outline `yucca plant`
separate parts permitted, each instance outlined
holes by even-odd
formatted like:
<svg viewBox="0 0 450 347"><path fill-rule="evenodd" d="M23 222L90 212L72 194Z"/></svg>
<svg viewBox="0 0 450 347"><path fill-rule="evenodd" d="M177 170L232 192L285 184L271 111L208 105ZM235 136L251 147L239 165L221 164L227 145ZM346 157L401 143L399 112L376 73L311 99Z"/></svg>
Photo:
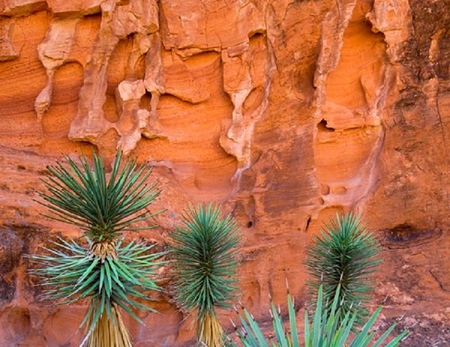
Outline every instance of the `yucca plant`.
<svg viewBox="0 0 450 347"><path fill-rule="evenodd" d="M289 319L288 330L284 326L280 309L272 302L270 312L273 324L273 338L269 339L265 336L259 324L245 308L237 313L242 326L236 328L237 337L244 347L363 347L377 347L382 345L386 347L395 347L408 333L407 329L389 341L389 336L397 325L391 325L382 335L376 338L374 328L375 323L381 311L380 306L365 323L359 331L355 325L358 315L357 308L351 312L347 310L345 316L341 318L343 309L340 296L340 285L336 291L333 299L329 306L324 296L323 286L319 286L315 309L312 318L305 310L304 327L304 339L302 345L298 334L296 313L292 297L288 291L287 302ZM229 341L232 346L238 346L233 342Z"/></svg>
<svg viewBox="0 0 450 347"><path fill-rule="evenodd" d="M230 215L223 218L219 215L220 207L209 204L208 206L201 205L196 208L189 208L183 215L182 225L177 227L171 234L170 250L173 261L173 275L174 297L176 302L182 310L194 314L197 325L197 337L200 346L219 347L224 346L225 336L217 314L216 308L227 308L235 297L237 286L236 274L237 270L237 247L239 243L239 237L236 224Z"/></svg>
<svg viewBox="0 0 450 347"><path fill-rule="evenodd" d="M323 286L323 294L330 305L337 292L341 303L340 316L343 320L347 313L357 309L357 324L366 313L364 305L369 299L368 295L373 289L373 283L370 276L376 269L380 261L378 257L380 250L379 244L374 235L367 230L362 224L359 217L351 213L337 216L329 221L321 231L321 235L314 238L313 242L307 249L307 259L306 264L312 279L309 284L312 289L311 293L315 294L320 286Z"/></svg>
<svg viewBox="0 0 450 347"><path fill-rule="evenodd" d="M84 233L86 241L83 245L70 238L66 240L61 238L46 249L47 254L30 256L37 266L30 272L43 279L44 291L44 298L69 304L88 299L90 300L87 312L80 326L86 326L86 336L80 345L86 344L91 347L131 347L131 339L123 323L120 308L142 323L132 309L153 310L141 302L150 298L143 292L159 289L155 281L155 270L165 262L159 260L165 252L153 252L154 245L133 241L124 243L123 232L143 229L135 226L134 223L146 220L154 216L145 209L158 197L159 191L154 184L150 185L146 183L152 170L143 165L137 165L136 159L129 159L122 163L122 154L118 151L109 178L106 172L103 160L93 153L93 168L85 156L79 157L79 163L66 156L64 163L48 167L47 179L43 180L48 192L40 194L44 201L37 201L54 212L47 217L80 227Z"/></svg>

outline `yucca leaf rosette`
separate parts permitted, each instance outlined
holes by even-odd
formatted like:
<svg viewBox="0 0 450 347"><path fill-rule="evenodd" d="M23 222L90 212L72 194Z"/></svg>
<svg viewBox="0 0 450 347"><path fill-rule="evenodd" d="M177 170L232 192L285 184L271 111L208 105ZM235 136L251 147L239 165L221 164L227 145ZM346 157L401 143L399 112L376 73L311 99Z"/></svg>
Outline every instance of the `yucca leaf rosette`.
<svg viewBox="0 0 450 347"><path fill-rule="evenodd" d="M238 228L231 215L221 218L219 207L211 204L190 208L184 213L182 223L171 234L170 253L173 260L173 280L175 300L182 310L194 314L197 322L197 338L200 343L212 347L223 346L225 336L217 315L216 308L228 308L235 297L237 292L237 267L238 263L237 250L240 238L237 232Z"/></svg>
<svg viewBox="0 0 450 347"><path fill-rule="evenodd" d="M91 303L80 326L87 326L86 341L90 341L90 346L131 346L130 339L121 319L120 308L142 324L141 320L133 310L154 311L147 303L152 300L149 291L160 290L154 280L157 271L165 262L160 260L164 253L152 251L155 245L132 241L125 244L123 240L119 240L114 246L110 243L111 251L105 250L105 255L103 259L92 254L86 246L80 244L72 239L65 240L61 238L57 241L53 241L50 247L44 247L46 255L33 255L32 259L36 264L33 274L43 279L41 283L44 287L43 294L44 299L58 302L60 304L70 304L89 299ZM89 340L98 338L94 332L97 330L114 331L109 325L121 328L115 333L116 344L102 344ZM101 333L105 341L108 333ZM88 245L92 246L93 242L88 239Z"/></svg>
<svg viewBox="0 0 450 347"><path fill-rule="evenodd" d="M147 181L152 172L151 168L144 164L138 165L135 158L128 159L123 163L122 152L118 152L115 158L111 173L107 175L104 162L97 154L93 153L93 168L85 155L80 155L78 162L66 155L64 163L59 162L55 165L47 166L48 174L43 182L48 190L40 195L45 201L37 201L54 212L46 217L79 227L94 243L98 242L114 240L124 232L150 229L156 226L135 227L136 223L147 220L155 215L148 212L147 207L152 204L160 192L155 183L149 185Z"/></svg>
<svg viewBox="0 0 450 347"><path fill-rule="evenodd" d="M408 329L393 337L396 323L392 324L379 336L375 336L376 323L380 316L381 306L369 317L365 320L362 328L357 327L358 310L348 311L342 317L341 294L339 284L330 302L326 299L322 285L320 285L316 294L317 300L312 315L305 310L304 323L303 343L298 331L297 315L293 298L288 291L287 298L288 316L289 324L283 323L283 315L278 305L271 302L270 314L272 319L273 330L270 334L264 333L262 328L248 310L244 307L237 311L240 322L240 326L235 325L236 333L243 347L272 347L276 346L297 347L363 347L376 346L395 347L409 333ZM238 346L233 342L229 341L230 346Z"/></svg>
<svg viewBox="0 0 450 347"><path fill-rule="evenodd" d="M373 289L372 275L380 261L378 257L380 250L379 244L375 236L363 226L359 217L352 213L337 216L326 223L319 236L315 236L312 243L307 250L307 259L306 264L312 279L309 284L313 295L323 285L323 295L330 304L339 288L339 295L342 308L340 312L342 319L348 311L358 310L358 323L365 312L364 305L369 299L368 295Z"/></svg>

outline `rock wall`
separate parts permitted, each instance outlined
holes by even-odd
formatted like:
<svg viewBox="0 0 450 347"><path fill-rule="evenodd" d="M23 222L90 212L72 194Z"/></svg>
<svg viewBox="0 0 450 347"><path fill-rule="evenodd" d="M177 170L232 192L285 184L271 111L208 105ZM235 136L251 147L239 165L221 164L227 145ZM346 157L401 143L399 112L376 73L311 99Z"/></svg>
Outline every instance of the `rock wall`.
<svg viewBox="0 0 450 347"><path fill-rule="evenodd" d="M60 234L78 236L78 231L40 216L45 210L36 201L46 166L66 154L89 153L94 147L110 161L118 148L155 167L153 176L164 190L154 208L168 208L156 221L161 227L140 236L162 243L188 202L217 201L236 217L244 237L240 278L242 299L257 316L266 318L267 292L283 302L286 277L300 305L305 299L304 249L323 222L338 211L357 211L382 240L384 264L379 275L375 301L383 301L392 315L405 315L411 319L436 314L433 322L449 318L450 293L449 176L450 114L450 0L441 0L0 0L0 200L2 211L0 218L0 346L77 346L77 327L84 310L83 306L57 307L38 301L39 289L25 271L29 264L24 254L36 252L50 237ZM164 294L156 307L164 314L143 316L149 328L128 321L136 346L190 346L193 332ZM417 332L419 347L441 341Z"/></svg>

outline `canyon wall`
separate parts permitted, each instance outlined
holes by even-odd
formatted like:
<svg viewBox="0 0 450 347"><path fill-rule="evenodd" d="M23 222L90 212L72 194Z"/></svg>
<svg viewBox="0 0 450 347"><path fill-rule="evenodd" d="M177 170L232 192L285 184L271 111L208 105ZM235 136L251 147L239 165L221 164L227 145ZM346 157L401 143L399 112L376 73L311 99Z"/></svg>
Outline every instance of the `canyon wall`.
<svg viewBox="0 0 450 347"><path fill-rule="evenodd" d="M286 278L300 308L306 299L305 247L329 217L346 210L361 213L366 225L380 237L383 247L383 268L378 274L374 301L386 304L387 316L407 316L406 327L428 316L427 322L450 334L450 327L438 325L450 319L450 239L449 230L450 64L450 0L29 0L0 0L0 346L76 346L80 335L77 328L84 311L84 306L57 306L39 301L39 285L26 274L30 263L23 255L38 252L47 240L58 235L80 236L78 229L43 218L44 209L38 202L46 167L67 154L90 153L94 147L110 162L118 148L155 168L151 179L159 182L162 192L153 209L166 208L166 212L155 219L160 227L139 236L162 244L189 203L213 201L222 203L224 212L234 214L243 237L240 273L241 300L261 319L267 319L268 293L283 303ZM163 314L142 314L147 328L127 319L136 347L192 345L193 330L164 293L155 307ZM426 326L420 331L421 323L415 329L422 347L446 339L440 335L426 336ZM223 314L225 325L229 327L227 312Z"/></svg>

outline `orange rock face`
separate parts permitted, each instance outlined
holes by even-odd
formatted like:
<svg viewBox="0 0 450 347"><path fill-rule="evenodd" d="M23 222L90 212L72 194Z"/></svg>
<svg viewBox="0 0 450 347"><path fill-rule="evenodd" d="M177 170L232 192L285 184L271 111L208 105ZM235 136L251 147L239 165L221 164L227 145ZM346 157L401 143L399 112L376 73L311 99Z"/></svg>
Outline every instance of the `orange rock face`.
<svg viewBox="0 0 450 347"><path fill-rule="evenodd" d="M154 207L168 209L157 220L160 227L140 235L162 243L188 204L206 201L222 202L225 213L232 213L240 225L243 238L240 277L242 300L259 317L265 317L269 292L281 303L285 295L285 277L299 302L306 300L305 248L324 221L337 212L353 210L362 214L364 222L382 239L384 264L378 276L374 300L386 302L387 316L406 315L406 326L419 322L408 346L446 345L450 300L449 170L450 124L450 0L160 0L0 0L0 264L0 346L76 346L80 336L75 332L83 313L83 306L57 307L39 301L39 286L25 273L30 264L22 255L35 252L51 237L59 234L79 236L79 231L40 216L46 209L37 203L45 166L62 157L96 149L110 161L118 148L155 168L151 179L159 181L163 192ZM157 306L164 316L144 315L148 328L127 320L136 346L192 346L192 331L164 294ZM440 327L441 334L426 334L427 324Z"/></svg>

